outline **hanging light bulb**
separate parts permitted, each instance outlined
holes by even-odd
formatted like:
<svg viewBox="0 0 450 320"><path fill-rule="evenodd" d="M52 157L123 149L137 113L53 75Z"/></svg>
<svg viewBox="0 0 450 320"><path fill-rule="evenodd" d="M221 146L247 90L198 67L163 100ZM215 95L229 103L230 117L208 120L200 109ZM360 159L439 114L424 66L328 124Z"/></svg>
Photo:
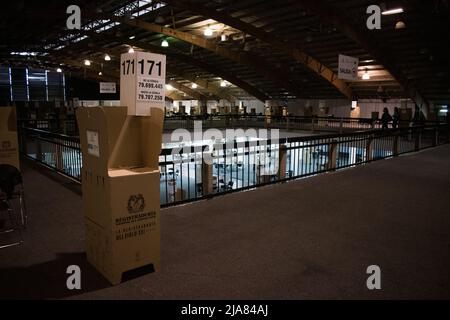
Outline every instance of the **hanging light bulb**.
<svg viewBox="0 0 450 320"><path fill-rule="evenodd" d="M209 37L213 35L213 30L208 26L204 31L204 36L205 36Z"/></svg>
<svg viewBox="0 0 450 320"><path fill-rule="evenodd" d="M128 53L134 53L134 50L131 46L128 51Z"/></svg>
<svg viewBox="0 0 450 320"><path fill-rule="evenodd" d="M110 61L111 59L111 57L107 54L105 54L104 59L106 61Z"/></svg>
<svg viewBox="0 0 450 320"><path fill-rule="evenodd" d="M102 76L102 72L101 71L97 74L100 76Z"/></svg>
<svg viewBox="0 0 450 320"><path fill-rule="evenodd" d="M169 91L174 89L173 86L169 85L171 84L166 84L165 88L167 89L165 90L169 90Z"/></svg>
<svg viewBox="0 0 450 320"><path fill-rule="evenodd" d="M406 24L402 21L398 21L395 25L395 29L402 29L406 28Z"/></svg>
<svg viewBox="0 0 450 320"><path fill-rule="evenodd" d="M61 68L57 68L56 70L59 74L60 72L61 74L62 70Z"/></svg>
<svg viewBox="0 0 450 320"><path fill-rule="evenodd" d="M369 80L370 78L370 76L367 69L366 68L365 72L362 77L363 80Z"/></svg>
<svg viewBox="0 0 450 320"><path fill-rule="evenodd" d="M84 60L84 65L86 66L90 66L91 64L92 63L88 60Z"/></svg>
<svg viewBox="0 0 450 320"><path fill-rule="evenodd" d="M226 87L227 86L226 81L222 80L220 84L221 87Z"/></svg>
<svg viewBox="0 0 450 320"><path fill-rule="evenodd" d="M168 41L164 39L161 44L161 47L169 47L169 45Z"/></svg>
<svg viewBox="0 0 450 320"><path fill-rule="evenodd" d="M196 89L198 87L196 83L192 83L192 84L191 88L194 89Z"/></svg>

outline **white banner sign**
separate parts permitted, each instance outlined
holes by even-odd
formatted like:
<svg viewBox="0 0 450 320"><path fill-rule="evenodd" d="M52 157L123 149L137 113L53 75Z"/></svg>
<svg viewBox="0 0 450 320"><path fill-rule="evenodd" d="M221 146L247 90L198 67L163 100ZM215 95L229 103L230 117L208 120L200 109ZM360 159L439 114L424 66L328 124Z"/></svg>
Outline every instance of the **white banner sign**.
<svg viewBox="0 0 450 320"><path fill-rule="evenodd" d="M128 107L128 114L133 115L146 116L150 115L151 108L160 108L164 110L165 102L165 86L166 64L166 56L147 52L135 52L133 53L126 53L121 55L121 88L120 92L121 104Z"/></svg>
<svg viewBox="0 0 450 320"><path fill-rule="evenodd" d="M112 82L100 82L100 93L116 93L116 83Z"/></svg>
<svg viewBox="0 0 450 320"><path fill-rule="evenodd" d="M338 73L338 78L340 79L351 80L357 80L358 78L358 68L359 60L360 59L349 56L339 54Z"/></svg>

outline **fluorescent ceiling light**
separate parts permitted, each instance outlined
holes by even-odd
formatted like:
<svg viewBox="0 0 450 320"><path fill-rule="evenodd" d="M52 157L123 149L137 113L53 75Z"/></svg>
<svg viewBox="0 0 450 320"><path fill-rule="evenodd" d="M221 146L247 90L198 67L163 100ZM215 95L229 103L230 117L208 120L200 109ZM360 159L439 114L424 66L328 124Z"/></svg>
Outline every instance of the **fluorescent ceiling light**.
<svg viewBox="0 0 450 320"><path fill-rule="evenodd" d="M128 53L134 53L134 50L131 46L128 51Z"/></svg>
<svg viewBox="0 0 450 320"><path fill-rule="evenodd" d="M59 74L60 72L61 74L62 70L61 68L57 68L56 70Z"/></svg>
<svg viewBox="0 0 450 320"><path fill-rule="evenodd" d="M226 81L222 80L224 81L221 81L220 86L222 87L226 87L227 86Z"/></svg>
<svg viewBox="0 0 450 320"><path fill-rule="evenodd" d="M135 39L135 38L134 34L133 36L130 36L129 39L131 40Z"/></svg>
<svg viewBox="0 0 450 320"><path fill-rule="evenodd" d="M365 72L362 77L363 80L369 80L370 78L370 76L367 69L366 68Z"/></svg>
<svg viewBox="0 0 450 320"><path fill-rule="evenodd" d="M402 13L404 12L403 8L396 8L394 9L386 10L382 12L382 15L390 15Z"/></svg>
<svg viewBox="0 0 450 320"><path fill-rule="evenodd" d="M207 36L208 37L213 35L213 30L208 26L204 31L204 36Z"/></svg>
<svg viewBox="0 0 450 320"><path fill-rule="evenodd" d="M84 65L89 66L91 65L91 62L88 60L84 60Z"/></svg>
<svg viewBox="0 0 450 320"><path fill-rule="evenodd" d="M191 85L192 89L196 89L198 87L196 83L192 83L192 87Z"/></svg>
<svg viewBox="0 0 450 320"><path fill-rule="evenodd" d="M100 76L102 76L102 72L101 71L97 74Z"/></svg>
<svg viewBox="0 0 450 320"><path fill-rule="evenodd" d="M169 47L169 44L167 40L163 40L161 44L162 47Z"/></svg>
<svg viewBox="0 0 450 320"><path fill-rule="evenodd" d="M105 61L110 61L111 59L111 58L107 53L104 58Z"/></svg>

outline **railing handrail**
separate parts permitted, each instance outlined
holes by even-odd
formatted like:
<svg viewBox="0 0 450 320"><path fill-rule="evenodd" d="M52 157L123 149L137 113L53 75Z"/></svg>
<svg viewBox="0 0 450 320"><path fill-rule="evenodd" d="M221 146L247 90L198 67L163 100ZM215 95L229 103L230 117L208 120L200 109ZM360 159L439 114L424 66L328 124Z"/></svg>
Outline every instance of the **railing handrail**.
<svg viewBox="0 0 450 320"><path fill-rule="evenodd" d="M300 142L304 143L317 140L330 140L337 139L341 140L346 138L350 138L362 135L370 136L371 135L375 135L378 137L382 137L393 136L407 132L412 128L419 129L435 129L449 125L445 123L436 123L433 125L423 125L405 128L361 130L339 134L339 133L315 135L296 137L285 137L274 140L270 139L262 139L250 141L243 141L239 142L235 141L231 141L220 143L215 143L211 146L216 150L225 147L237 148L254 146L280 144ZM78 143L80 143L79 136L70 136L58 133L55 133L35 128L21 127L20 130L24 130L38 134L42 136ZM160 155L168 155L172 153L175 148L189 153L196 152L203 152L212 145L209 144L200 144L202 145L190 146L179 146L167 148L162 148Z"/></svg>

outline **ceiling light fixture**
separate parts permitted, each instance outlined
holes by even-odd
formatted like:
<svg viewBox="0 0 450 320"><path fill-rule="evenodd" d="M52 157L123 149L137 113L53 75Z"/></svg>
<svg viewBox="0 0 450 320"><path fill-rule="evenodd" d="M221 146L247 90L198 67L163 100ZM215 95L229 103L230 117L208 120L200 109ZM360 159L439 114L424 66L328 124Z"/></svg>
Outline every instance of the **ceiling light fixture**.
<svg viewBox="0 0 450 320"><path fill-rule="evenodd" d="M191 89L192 87L192 89L196 89L198 86L196 83L192 83Z"/></svg>
<svg viewBox="0 0 450 320"><path fill-rule="evenodd" d="M404 22L402 21L398 21L395 25L395 29L402 29L406 28L406 26Z"/></svg>
<svg viewBox="0 0 450 320"><path fill-rule="evenodd" d="M102 72L101 71L97 74L100 76L102 76Z"/></svg>
<svg viewBox="0 0 450 320"><path fill-rule="evenodd" d="M91 64L92 63L88 60L84 60L84 65L86 66L90 66Z"/></svg>
<svg viewBox="0 0 450 320"><path fill-rule="evenodd" d="M131 46L128 51L128 53L134 53L134 50Z"/></svg>
<svg viewBox="0 0 450 320"><path fill-rule="evenodd" d="M111 59L111 58L107 53L104 57L105 62L106 61L110 61Z"/></svg>
<svg viewBox="0 0 450 320"><path fill-rule="evenodd" d="M366 68L365 72L362 77L363 80L369 80L370 78L370 76L367 69Z"/></svg>
<svg viewBox="0 0 450 320"><path fill-rule="evenodd" d="M397 8L393 9L382 11L382 15L390 15L402 13L404 12L403 8Z"/></svg>
<svg viewBox="0 0 450 320"><path fill-rule="evenodd" d="M56 70L59 74L60 72L61 74L62 70L61 68L57 68Z"/></svg>
<svg viewBox="0 0 450 320"><path fill-rule="evenodd" d="M170 90L168 91L173 90L174 90L174 87L169 84L166 84L165 88L167 89L165 90Z"/></svg>
<svg viewBox="0 0 450 320"><path fill-rule="evenodd" d="M133 35L128 38L131 40L135 39L135 35Z"/></svg>
<svg viewBox="0 0 450 320"><path fill-rule="evenodd" d="M226 87L227 85L226 81L222 80L220 84L221 87Z"/></svg>
<svg viewBox="0 0 450 320"><path fill-rule="evenodd" d="M164 39L161 44L161 47L169 47L169 45L168 41Z"/></svg>
<svg viewBox="0 0 450 320"><path fill-rule="evenodd" d="M213 30L208 26L204 31L204 36L205 36L209 37L213 35Z"/></svg>
<svg viewBox="0 0 450 320"><path fill-rule="evenodd" d="M222 34L221 37L221 41L223 42L227 41L227 35L226 34Z"/></svg>

